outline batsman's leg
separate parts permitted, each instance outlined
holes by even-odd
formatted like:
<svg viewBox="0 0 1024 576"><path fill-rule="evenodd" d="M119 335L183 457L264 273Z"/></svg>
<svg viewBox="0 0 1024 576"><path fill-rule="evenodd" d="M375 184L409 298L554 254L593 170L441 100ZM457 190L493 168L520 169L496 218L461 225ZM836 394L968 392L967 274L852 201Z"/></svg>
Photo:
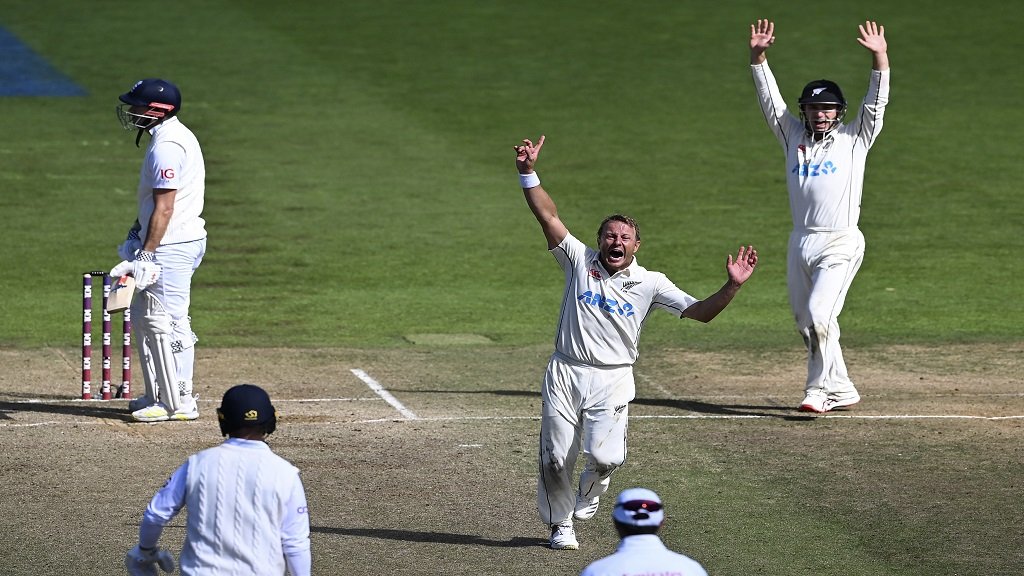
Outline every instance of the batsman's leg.
<svg viewBox="0 0 1024 576"><path fill-rule="evenodd" d="M159 298L170 318L171 332L170 344L175 357L175 379L177 387L178 408L170 418L178 420L192 420L198 418L198 410L193 391L193 375L195 356L195 345L198 339L192 330L189 312L192 276L200 264L205 253L206 239L190 242L161 246L157 252L157 257L163 268L159 283L152 290Z"/></svg>
<svg viewBox="0 0 1024 576"><path fill-rule="evenodd" d="M179 399L174 356L171 345L171 322L159 299L148 290L145 290L135 297L142 305L141 315L135 316L145 340L149 343L148 349L153 369L153 383L160 401L152 406L135 411L132 415L136 420L148 422L169 420L170 415L179 407Z"/></svg>

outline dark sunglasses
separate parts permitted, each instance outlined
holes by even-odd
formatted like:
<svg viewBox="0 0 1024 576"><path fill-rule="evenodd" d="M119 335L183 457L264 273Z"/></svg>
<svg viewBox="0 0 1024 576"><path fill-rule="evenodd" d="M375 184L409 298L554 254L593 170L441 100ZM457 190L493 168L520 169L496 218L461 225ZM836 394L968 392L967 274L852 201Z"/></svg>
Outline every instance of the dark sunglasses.
<svg viewBox="0 0 1024 576"><path fill-rule="evenodd" d="M630 512L657 512L661 510L663 506L661 503L649 500L632 500L616 505Z"/></svg>

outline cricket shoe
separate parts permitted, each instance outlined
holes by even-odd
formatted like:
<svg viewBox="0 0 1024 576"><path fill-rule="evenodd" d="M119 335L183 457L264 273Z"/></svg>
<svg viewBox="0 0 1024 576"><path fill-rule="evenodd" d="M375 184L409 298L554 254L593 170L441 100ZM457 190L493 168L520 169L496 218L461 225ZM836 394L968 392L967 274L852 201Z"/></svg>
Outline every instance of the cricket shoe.
<svg viewBox="0 0 1024 576"><path fill-rule="evenodd" d="M841 409L850 407L858 403L861 399L859 394L855 389L854 391L838 394L828 394L824 405L826 412L834 409Z"/></svg>
<svg viewBox="0 0 1024 576"><path fill-rule="evenodd" d="M165 406L158 402L151 405L132 412L131 416L135 420L141 422L154 422L167 421L169 418L169 414Z"/></svg>
<svg viewBox="0 0 1024 576"><path fill-rule="evenodd" d="M145 395L140 397L130 400L128 404L128 411L131 413L151 406L158 401L154 398Z"/></svg>
<svg viewBox="0 0 1024 576"><path fill-rule="evenodd" d="M198 419L199 415L196 397L190 396L182 396L180 399L179 408L169 415L170 420L188 421Z"/></svg>
<svg viewBox="0 0 1024 576"><path fill-rule="evenodd" d="M574 518L581 520L590 520L596 513L599 506L599 496L596 496L590 499L584 499L581 494L577 493L575 506L574 509Z"/></svg>
<svg viewBox="0 0 1024 576"><path fill-rule="evenodd" d="M801 403L798 408L799 411L807 412L824 413L828 411L827 402L827 396L820 394L808 394Z"/></svg>
<svg viewBox="0 0 1024 576"><path fill-rule="evenodd" d="M575 550L580 548L571 522L566 522L561 524L551 526L550 547L555 550Z"/></svg>

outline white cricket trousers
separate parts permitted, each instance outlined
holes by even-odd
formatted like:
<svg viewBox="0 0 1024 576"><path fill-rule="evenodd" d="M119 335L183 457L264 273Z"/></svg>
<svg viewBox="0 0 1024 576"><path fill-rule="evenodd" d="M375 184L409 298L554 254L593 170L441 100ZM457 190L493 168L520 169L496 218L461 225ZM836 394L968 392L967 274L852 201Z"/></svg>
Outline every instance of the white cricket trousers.
<svg viewBox="0 0 1024 576"><path fill-rule="evenodd" d="M160 300L170 318L173 333L172 348L175 358L177 382L186 382L190 388L194 369L194 345L198 339L192 330L189 313L192 277L205 255L207 242L204 238L199 240L158 246L156 253L157 262L161 265L161 274L156 283L147 289Z"/></svg>
<svg viewBox="0 0 1024 576"><path fill-rule="evenodd" d="M858 228L841 230L793 230L789 240L788 251L787 280L790 302L798 330L802 336L808 349L808 370L805 391L807 395L846 395L856 390L849 376L840 345L840 331L838 320L851 284L862 263L865 250L864 236Z"/></svg>
<svg viewBox="0 0 1024 576"><path fill-rule="evenodd" d="M542 415L539 454L538 507L540 519L549 526L570 521L574 510L577 488L571 480L581 446L587 461L578 483L579 492L587 499L602 495L607 491L613 471L625 462L628 415L628 404L636 396L632 366L596 367L575 363L557 353L549 360L542 387Z"/></svg>

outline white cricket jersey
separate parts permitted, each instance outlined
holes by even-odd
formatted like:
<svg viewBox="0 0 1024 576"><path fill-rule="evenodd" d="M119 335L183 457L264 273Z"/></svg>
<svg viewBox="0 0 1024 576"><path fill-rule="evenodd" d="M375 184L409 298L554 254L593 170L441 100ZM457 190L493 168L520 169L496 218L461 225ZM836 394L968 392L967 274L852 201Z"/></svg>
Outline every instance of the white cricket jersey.
<svg viewBox="0 0 1024 576"><path fill-rule="evenodd" d="M676 287L664 274L642 268L635 259L626 269L610 276L599 260L599 252L588 247L568 233L561 243L550 251L565 271L565 288L555 344L556 352L572 361L594 366L611 366L632 365L637 359L639 334L644 321L653 308L660 308L680 317L685 309L698 300Z"/></svg>
<svg viewBox="0 0 1024 576"><path fill-rule="evenodd" d="M889 71L872 70L867 93L856 118L849 124L843 124L816 143L807 133L804 123L798 116L789 112L772 72L766 62L750 66L761 107L767 123L783 147L786 157L788 191L794 229L813 231L838 231L857 227L859 219L866 159L868 152L882 128L884 111L889 97Z"/></svg>
<svg viewBox="0 0 1024 576"><path fill-rule="evenodd" d="M580 576L707 576L707 572L698 562L686 556L669 550L657 535L640 534L623 537L615 553L592 563L583 570Z"/></svg>
<svg viewBox="0 0 1024 576"><path fill-rule="evenodd" d="M156 494L145 511L140 532L140 545L148 547L155 545L159 530L154 534L146 525L165 526L185 505L188 509L186 536L179 563L183 575L200 575L279 576L285 573L286 564L292 576L309 576L311 562L307 502L298 469L272 451L265 442L230 437L224 443L191 456Z"/></svg>
<svg viewBox="0 0 1024 576"><path fill-rule="evenodd" d="M138 189L138 220L142 227L140 235L143 240L147 238L149 222L155 207L153 193L154 188L176 190L174 210L161 244L173 244L206 238L205 221L200 216L204 207L205 183L205 165L200 145L193 133L175 116L150 129L151 139L142 164Z"/></svg>

